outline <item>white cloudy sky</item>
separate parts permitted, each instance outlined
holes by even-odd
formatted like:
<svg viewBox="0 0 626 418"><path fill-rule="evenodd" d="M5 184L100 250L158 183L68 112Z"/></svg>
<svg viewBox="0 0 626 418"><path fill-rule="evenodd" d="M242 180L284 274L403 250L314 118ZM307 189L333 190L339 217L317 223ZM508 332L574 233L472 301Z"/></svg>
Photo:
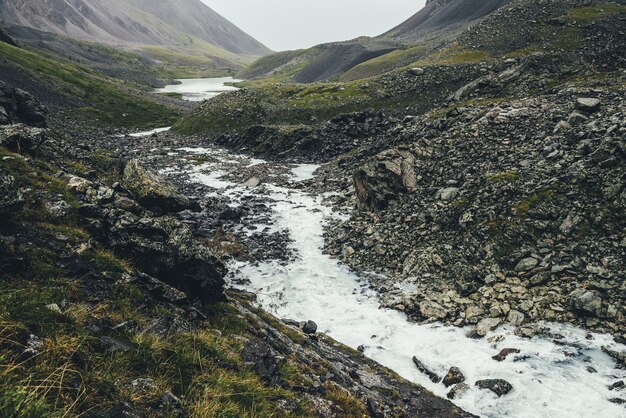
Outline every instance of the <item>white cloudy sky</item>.
<svg viewBox="0 0 626 418"><path fill-rule="evenodd" d="M304 48L325 42L351 39L363 35L376 36L388 30L405 20L419 10L425 4L425 0L254 0L201 0L273 50L282 50Z"/></svg>

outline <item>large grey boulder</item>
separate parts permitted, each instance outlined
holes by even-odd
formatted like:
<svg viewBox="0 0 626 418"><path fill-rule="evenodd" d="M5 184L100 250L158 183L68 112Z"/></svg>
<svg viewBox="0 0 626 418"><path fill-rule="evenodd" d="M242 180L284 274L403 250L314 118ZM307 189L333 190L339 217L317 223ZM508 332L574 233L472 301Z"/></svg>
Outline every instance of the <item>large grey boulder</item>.
<svg viewBox="0 0 626 418"><path fill-rule="evenodd" d="M583 315L599 315L601 309L603 304L602 297L597 291L584 289L580 288L573 291L568 297L569 307L573 311Z"/></svg>
<svg viewBox="0 0 626 418"><path fill-rule="evenodd" d="M0 214L4 214L12 211L21 206L24 201L21 192L20 192L14 177L9 174L0 167Z"/></svg>
<svg viewBox="0 0 626 418"><path fill-rule="evenodd" d="M15 124L22 123L28 125L42 128L46 126L46 109L41 103L30 94L22 90L13 87L5 83L0 81L0 125L9 124Z"/></svg>
<svg viewBox="0 0 626 418"><path fill-rule="evenodd" d="M391 200L395 199L398 194L414 192L417 184L417 177L415 168L416 158L414 154L407 150L391 149L376 156L358 169L354 176L354 183L360 207L375 211L385 209Z"/></svg>
<svg viewBox="0 0 626 418"><path fill-rule="evenodd" d="M121 184L141 205L150 210L157 213L175 213L191 208L190 200L185 196L178 192L174 185L156 173L146 168L138 160L131 160L125 164Z"/></svg>

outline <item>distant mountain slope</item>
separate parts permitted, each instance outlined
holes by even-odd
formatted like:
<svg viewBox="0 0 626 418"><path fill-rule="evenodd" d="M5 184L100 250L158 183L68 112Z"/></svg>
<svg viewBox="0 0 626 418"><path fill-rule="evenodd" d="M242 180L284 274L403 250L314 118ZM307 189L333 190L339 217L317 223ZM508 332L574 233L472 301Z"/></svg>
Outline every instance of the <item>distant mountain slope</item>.
<svg viewBox="0 0 626 418"><path fill-rule="evenodd" d="M203 59L209 59L223 67L238 68L254 59L271 51L198 0L22 0L0 1L0 19L15 25L20 25L77 39L146 50L153 58L164 61L177 60L184 64L181 56L196 55Z"/></svg>
<svg viewBox="0 0 626 418"><path fill-rule="evenodd" d="M381 36L384 38L388 38L405 41L415 41L432 38L442 34L441 31L452 31L456 29L461 29L470 23L491 13L500 7L510 2L510 0L428 0L424 8L403 23Z"/></svg>

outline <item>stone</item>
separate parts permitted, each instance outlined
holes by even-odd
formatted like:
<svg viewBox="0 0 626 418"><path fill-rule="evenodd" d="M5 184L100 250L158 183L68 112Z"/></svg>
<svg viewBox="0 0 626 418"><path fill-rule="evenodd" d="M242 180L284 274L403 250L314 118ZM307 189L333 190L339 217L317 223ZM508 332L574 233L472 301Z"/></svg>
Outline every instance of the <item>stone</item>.
<svg viewBox="0 0 626 418"><path fill-rule="evenodd" d="M507 322L515 326L519 326L523 324L525 320L525 314L519 311L515 310L511 310L507 316Z"/></svg>
<svg viewBox="0 0 626 418"><path fill-rule="evenodd" d="M388 206L390 201L396 199L398 195L412 193L417 186L416 157L412 152L405 150L392 149L379 154L361 166L355 173L353 179L359 207L365 208L374 211L384 210Z"/></svg>
<svg viewBox="0 0 626 418"><path fill-rule="evenodd" d="M121 184L141 205L150 210L157 213L175 213L191 208L191 204L188 198L180 193L171 183L159 175L147 169L137 160L130 160L125 165L123 172Z"/></svg>
<svg viewBox="0 0 626 418"><path fill-rule="evenodd" d="M422 68L416 67L417 68L412 68L408 70L408 73L415 76L419 76L424 74L425 72L426 71Z"/></svg>
<svg viewBox="0 0 626 418"><path fill-rule="evenodd" d="M448 188L441 189L437 192L436 197L439 199L445 201L451 201L455 199L459 194L460 189L456 187L450 187Z"/></svg>
<svg viewBox="0 0 626 418"><path fill-rule="evenodd" d="M168 285L153 277L141 272L137 272L137 275L140 281L156 299L173 303L179 303L187 300L187 295L183 292Z"/></svg>
<svg viewBox="0 0 626 418"><path fill-rule="evenodd" d="M445 377L443 378L442 383L447 387L461 383L465 381L465 377L461 370L457 367L451 367Z"/></svg>
<svg viewBox="0 0 626 418"><path fill-rule="evenodd" d="M501 323L501 319L497 318L485 318L480 320L473 331L472 334L473 337L483 337L487 335L491 331L495 330Z"/></svg>
<svg viewBox="0 0 626 418"><path fill-rule="evenodd" d="M72 192L76 194L87 194L89 190L93 189L93 183L90 181L81 177L75 176L71 176L68 180L68 189Z"/></svg>
<svg viewBox="0 0 626 418"><path fill-rule="evenodd" d="M259 178L255 177L250 177L246 182L242 183L242 187L250 188L254 188L259 186L261 184L261 180Z"/></svg>
<svg viewBox="0 0 626 418"><path fill-rule="evenodd" d="M276 351L267 344L262 341L255 339L247 342L241 352L241 359L256 372L266 384L275 384L280 380L281 366L284 362L284 357L280 356Z"/></svg>
<svg viewBox="0 0 626 418"><path fill-rule="evenodd" d="M597 291L584 289L580 288L575 290L569 294L568 299L569 307L571 311L584 315L598 315L603 304L602 296Z"/></svg>
<svg viewBox="0 0 626 418"><path fill-rule="evenodd" d="M464 383L460 383L456 385L455 385L446 395L448 399L457 399L463 395L465 393L470 390L470 386L468 384Z"/></svg>
<svg viewBox="0 0 626 418"><path fill-rule="evenodd" d="M317 325L314 321L309 320L303 325L302 329L304 333L309 334L314 334L317 330L318 326Z"/></svg>
<svg viewBox="0 0 626 418"><path fill-rule="evenodd" d="M106 351L114 353L115 352L126 352L132 350L132 346L126 343L112 337L104 336L99 339L106 350Z"/></svg>
<svg viewBox="0 0 626 418"><path fill-rule="evenodd" d="M429 301L424 301L419 304L420 314L425 318L431 319L442 320L447 317L447 312L445 308L439 304L435 302Z"/></svg>
<svg viewBox="0 0 626 418"><path fill-rule="evenodd" d="M441 379L438 375L428 369L418 358L414 356L412 360L414 364L420 372L421 372L428 376L430 380L434 383L438 383L442 380Z"/></svg>
<svg viewBox="0 0 626 418"><path fill-rule="evenodd" d="M497 360L495 361L501 362L505 360L508 356L512 354L516 354L520 353L520 349L510 348L506 348L501 350L498 354L492 357L492 359Z"/></svg>
<svg viewBox="0 0 626 418"><path fill-rule="evenodd" d="M577 111L573 111L568 118L567 123L570 125L577 125L586 122L588 119L588 117L581 113Z"/></svg>
<svg viewBox="0 0 626 418"><path fill-rule="evenodd" d="M626 386L626 385L623 380L620 380L608 386L608 389L612 391L613 390L620 390L625 388Z"/></svg>
<svg viewBox="0 0 626 418"><path fill-rule="evenodd" d="M515 268L516 273L517 272L524 272L532 270L538 265L538 260L534 259L536 258L528 257L530 258L526 258L519 261Z"/></svg>
<svg viewBox="0 0 626 418"><path fill-rule="evenodd" d="M0 169L0 214L4 214L12 212L18 209L23 205L24 201L22 194L19 189L15 178L1 168Z"/></svg>
<svg viewBox="0 0 626 418"><path fill-rule="evenodd" d="M0 126L0 145L8 149L13 152L20 154L33 152L42 146L48 139L47 130L41 128L33 127L22 124L15 125Z"/></svg>
<svg viewBox="0 0 626 418"><path fill-rule="evenodd" d="M2 124L23 124L34 127L45 128L46 124L46 116L47 112L44 106L30 94L22 90L13 87L5 83L0 81L0 109L3 109L4 121Z"/></svg>
<svg viewBox="0 0 626 418"><path fill-rule="evenodd" d="M508 382L502 379L486 379L484 380L480 380L475 383L475 387L476 386L481 389L486 389L490 390L500 397L510 393L513 389L512 385Z"/></svg>
<svg viewBox="0 0 626 418"><path fill-rule="evenodd" d="M135 393L144 394L150 391L156 387L155 383L153 379L149 378L139 378L131 381L131 388Z"/></svg>
<svg viewBox="0 0 626 418"><path fill-rule="evenodd" d="M595 98L578 98L576 104L576 109L580 110L584 112L591 113L595 112L599 110L601 101Z"/></svg>

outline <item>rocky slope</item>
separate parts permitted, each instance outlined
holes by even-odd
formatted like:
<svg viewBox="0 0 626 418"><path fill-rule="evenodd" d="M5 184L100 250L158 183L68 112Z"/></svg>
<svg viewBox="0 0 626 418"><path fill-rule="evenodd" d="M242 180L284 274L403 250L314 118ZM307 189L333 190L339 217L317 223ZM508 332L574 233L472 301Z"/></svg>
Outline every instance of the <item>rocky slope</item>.
<svg viewBox="0 0 626 418"><path fill-rule="evenodd" d="M492 0L482 1L478 4L472 0L428 0L424 8L407 20L384 34L380 37L393 39L405 42L413 42L422 41L440 36L450 36L463 30L471 24L496 10L512 0Z"/></svg>

